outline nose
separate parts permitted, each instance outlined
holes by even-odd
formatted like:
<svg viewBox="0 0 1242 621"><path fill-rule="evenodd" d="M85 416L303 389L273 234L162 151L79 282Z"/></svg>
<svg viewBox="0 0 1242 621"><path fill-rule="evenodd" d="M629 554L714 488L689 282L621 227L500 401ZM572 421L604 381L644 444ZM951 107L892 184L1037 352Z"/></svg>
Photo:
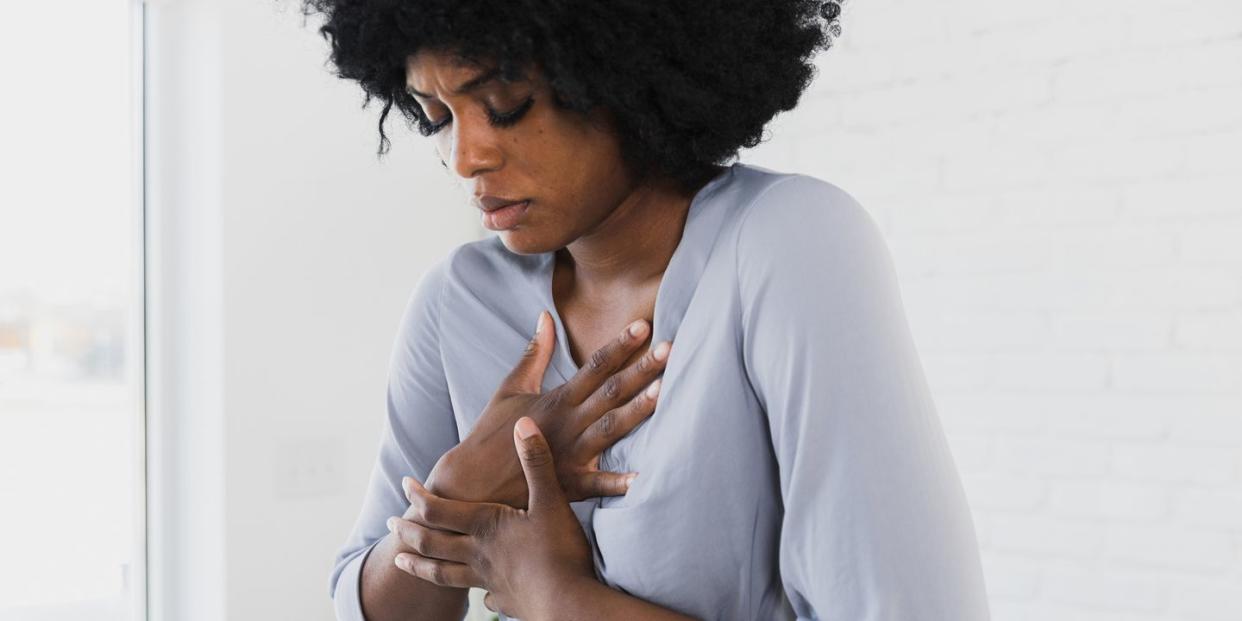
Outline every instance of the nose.
<svg viewBox="0 0 1242 621"><path fill-rule="evenodd" d="M485 119L481 121L476 118L469 118L460 121L455 117L450 126L452 131L448 132L449 154L447 158L442 158L448 168L462 178L472 178L485 171L496 169L503 163L503 156L497 142L498 135L487 123Z"/></svg>

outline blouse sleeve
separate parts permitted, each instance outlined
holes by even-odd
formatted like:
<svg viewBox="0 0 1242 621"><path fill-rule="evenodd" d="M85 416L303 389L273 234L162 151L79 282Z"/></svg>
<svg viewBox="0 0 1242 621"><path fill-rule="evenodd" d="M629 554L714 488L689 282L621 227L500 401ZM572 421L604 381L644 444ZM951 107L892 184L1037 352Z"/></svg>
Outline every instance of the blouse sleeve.
<svg viewBox="0 0 1242 621"><path fill-rule="evenodd" d="M848 194L833 184L803 174L776 181L750 208L739 231L737 265L743 329L742 343L747 374L768 418L784 506L778 561L784 589L799 619L983 620L989 617L972 518L908 328L889 251L873 218Z"/></svg>
<svg viewBox="0 0 1242 621"><path fill-rule="evenodd" d="M459 441L442 363L439 335L440 296L447 260L442 260L425 273L409 299L399 325L390 360L387 390L387 413L363 505L350 535L334 560L329 581L329 593L333 600L337 618L343 621L364 621L360 598L361 566L374 546L388 532L385 523L388 517L403 514L409 504L401 485L402 476L412 476L423 482L439 458Z"/></svg>

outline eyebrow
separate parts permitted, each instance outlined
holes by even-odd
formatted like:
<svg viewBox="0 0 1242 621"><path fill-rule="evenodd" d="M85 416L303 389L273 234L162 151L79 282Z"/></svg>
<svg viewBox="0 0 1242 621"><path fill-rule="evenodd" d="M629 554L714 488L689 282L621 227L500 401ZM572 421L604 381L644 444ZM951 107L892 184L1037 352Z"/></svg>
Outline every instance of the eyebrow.
<svg viewBox="0 0 1242 621"><path fill-rule="evenodd" d="M493 80L499 75L500 71L498 67L484 72L477 76L467 81L452 91L456 95L460 95L465 94L478 88L484 84ZM406 90L412 95L427 98L433 98L433 96L422 93L407 85Z"/></svg>

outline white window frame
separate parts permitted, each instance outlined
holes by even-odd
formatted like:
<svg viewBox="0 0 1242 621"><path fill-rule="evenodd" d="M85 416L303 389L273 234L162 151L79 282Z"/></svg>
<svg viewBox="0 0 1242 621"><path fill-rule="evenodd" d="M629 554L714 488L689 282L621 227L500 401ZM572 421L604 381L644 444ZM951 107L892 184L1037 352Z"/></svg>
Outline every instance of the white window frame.
<svg viewBox="0 0 1242 621"><path fill-rule="evenodd" d="M127 580L131 618L149 620L148 593L148 565L147 414L147 383L146 274L145 185L146 173L145 150L145 6L141 0L132 0L129 4L130 86L131 204L131 231L135 232L135 243L131 245L131 290L127 348L131 396L135 411L131 436L134 449L131 465L131 489L135 490L132 511L134 518L131 533L131 571Z"/></svg>
<svg viewBox="0 0 1242 621"><path fill-rule="evenodd" d="M133 0L142 4L144 63L143 122L145 246L146 418L146 618L152 621L216 621L227 618L225 566L224 445L220 216L220 5L212 0Z"/></svg>

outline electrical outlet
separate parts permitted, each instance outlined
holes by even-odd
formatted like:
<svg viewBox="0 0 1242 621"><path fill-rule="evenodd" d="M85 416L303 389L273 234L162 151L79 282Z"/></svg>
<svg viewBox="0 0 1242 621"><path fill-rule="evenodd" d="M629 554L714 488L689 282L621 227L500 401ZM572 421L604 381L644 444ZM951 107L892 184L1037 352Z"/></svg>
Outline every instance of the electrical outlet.
<svg viewBox="0 0 1242 621"><path fill-rule="evenodd" d="M275 496L279 498L313 498L343 493L345 488L344 463L345 446L343 440L327 437L296 437L282 440L276 448L273 486Z"/></svg>

